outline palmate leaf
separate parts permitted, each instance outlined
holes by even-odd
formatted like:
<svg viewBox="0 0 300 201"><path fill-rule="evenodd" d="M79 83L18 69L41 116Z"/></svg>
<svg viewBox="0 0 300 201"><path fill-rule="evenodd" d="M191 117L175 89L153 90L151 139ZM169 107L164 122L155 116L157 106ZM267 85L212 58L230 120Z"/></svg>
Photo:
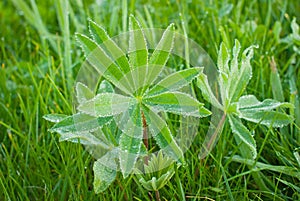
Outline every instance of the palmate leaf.
<svg viewBox="0 0 300 201"><path fill-rule="evenodd" d="M162 93L169 91L175 91L189 84L198 76L203 72L203 68L201 67L196 67L192 68L188 68L190 69L183 70L173 73L162 80L156 84L147 92L147 96L150 96Z"/></svg>
<svg viewBox="0 0 300 201"><path fill-rule="evenodd" d="M175 160L179 160L179 161L183 162L183 155L182 151L177 144L167 124L166 123L159 115L152 111L148 108L144 106L143 109L144 114L147 122L147 126L153 138L155 139L156 143L165 154Z"/></svg>
<svg viewBox="0 0 300 201"><path fill-rule="evenodd" d="M104 117L116 115L121 113L127 110L131 105L135 104L135 99L130 97L125 96L113 93L102 93L97 95L92 99L83 103L78 106L78 110L86 114L97 117Z"/></svg>
<svg viewBox="0 0 300 201"><path fill-rule="evenodd" d="M123 132L120 138L119 143L119 149L120 147L119 155L120 167L124 178L125 178L131 173L133 168L134 168L137 158L141 150L141 147L143 135L143 129L141 113L140 106L137 104L129 110L129 116L123 117L127 119L127 125L124 126Z"/></svg>
<svg viewBox="0 0 300 201"><path fill-rule="evenodd" d="M172 178L175 173L175 171L170 170L165 173L158 178L154 177L151 178L153 179L146 181L142 176L139 180L139 181L143 186L143 187L149 191L156 191L160 189L166 185L168 181Z"/></svg>
<svg viewBox="0 0 300 201"><path fill-rule="evenodd" d="M144 173L140 170L139 169L135 169L136 176L141 184L142 184L144 188L150 191L156 191L162 188L171 178L175 172L174 169L174 163L175 161L167 156L162 154L162 151L160 151L156 154L158 155L152 154L150 159L148 162L148 164L144 164ZM179 166L178 164L177 169Z"/></svg>
<svg viewBox="0 0 300 201"><path fill-rule="evenodd" d="M205 117L210 115L211 114L208 110L204 108L202 103L201 103L196 99L187 94L179 92L167 92L144 98L142 102L149 106L151 107L149 108L160 111L168 112L181 115L199 117Z"/></svg>
<svg viewBox="0 0 300 201"><path fill-rule="evenodd" d="M229 122L233 133L238 137L240 141L242 141L251 152L253 160L254 159L255 159L257 155L256 144L255 140L250 132L242 123L238 118L236 118L232 115L228 115L229 119Z"/></svg>

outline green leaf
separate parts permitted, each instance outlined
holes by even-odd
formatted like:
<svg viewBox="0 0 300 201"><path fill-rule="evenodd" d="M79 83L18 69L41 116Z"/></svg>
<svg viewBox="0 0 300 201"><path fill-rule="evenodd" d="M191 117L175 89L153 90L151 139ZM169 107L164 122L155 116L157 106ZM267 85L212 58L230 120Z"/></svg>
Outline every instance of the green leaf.
<svg viewBox="0 0 300 201"><path fill-rule="evenodd" d="M230 59L230 55L228 50L225 44L222 42L220 46L219 53L218 52L218 57L217 64L220 71L225 73L228 74L229 72L229 66L228 64Z"/></svg>
<svg viewBox="0 0 300 201"><path fill-rule="evenodd" d="M293 122L293 118L290 116L281 112L275 111L264 111L244 110L240 112L240 118L256 123L259 123L267 126L278 127L282 127L287 125Z"/></svg>
<svg viewBox="0 0 300 201"><path fill-rule="evenodd" d="M280 102L276 100L270 99L266 99L262 102L258 101L256 97L253 95L247 95L240 97L240 98L238 102L238 107L240 111L254 111L252 112L259 111L270 111L277 108L294 108L293 104L285 102Z"/></svg>
<svg viewBox="0 0 300 201"><path fill-rule="evenodd" d="M105 149L107 150L111 149L111 146L105 143L92 134L88 132L78 132L74 133L70 132L71 133L64 133L60 136L59 140L60 142L65 141L69 141L75 143L79 143L84 145L102 147L100 148Z"/></svg>
<svg viewBox="0 0 300 201"><path fill-rule="evenodd" d="M112 117L102 117L96 118L86 114L78 113L67 117L55 124L49 131L52 132L56 132L62 135L63 135L67 133L76 133L92 131L98 128L103 126L109 122L111 121Z"/></svg>
<svg viewBox="0 0 300 201"><path fill-rule="evenodd" d="M115 162L115 153L113 152L108 152L106 155L99 159L95 162L93 167L94 175L94 183L93 181L94 189L95 193L97 194L106 190L109 186L115 179L117 174L117 166Z"/></svg>
<svg viewBox="0 0 300 201"><path fill-rule="evenodd" d="M228 84L229 68L229 64L230 56L229 52L225 44L222 42L220 46L218 54L218 58L217 63L219 71L219 77L218 77L220 89L221 96L223 104L226 102L227 97L227 93L226 89Z"/></svg>
<svg viewBox="0 0 300 201"><path fill-rule="evenodd" d="M235 46L234 44L232 55L233 53L233 57L230 63L230 69L231 73L233 72L237 72L239 68L238 60L241 47L241 46L238 40L236 38L235 41Z"/></svg>
<svg viewBox="0 0 300 201"><path fill-rule="evenodd" d="M187 116L204 117L205 117L211 114L208 110L204 108L202 103L201 103L196 99L187 94L179 92L167 92L149 97L145 97L142 102L149 106L155 110L168 112Z"/></svg>
<svg viewBox="0 0 300 201"><path fill-rule="evenodd" d="M175 160L179 160L183 163L183 155L182 151L178 145L177 144L174 138L165 121L157 114L150 110L146 107L143 107L143 111L147 122L147 125L152 136L155 139L156 143L161 149L164 153L170 157Z"/></svg>
<svg viewBox="0 0 300 201"><path fill-rule="evenodd" d="M174 165L174 160L170 158L167 156L163 155L162 151L160 151L156 154L158 155L153 154L152 153L151 158L148 162L148 164L144 164L144 170L146 174L152 174L153 177L154 175L158 177L162 176L162 174L169 170L173 170L174 168L173 163Z"/></svg>
<svg viewBox="0 0 300 201"><path fill-rule="evenodd" d="M124 74L120 68L120 67L116 65L114 60L108 56L106 52L101 47L97 45L97 43L84 35L78 34L76 34L76 37L82 48L85 53L87 60L103 77L112 83L117 87L121 89L124 93L131 94L130 91L131 84L126 80L124 78L123 80Z"/></svg>
<svg viewBox="0 0 300 201"><path fill-rule="evenodd" d="M114 93L115 91L114 92L114 87L110 84L111 83L105 80L103 80L99 85L97 92L97 94L108 92L106 93Z"/></svg>
<svg viewBox="0 0 300 201"><path fill-rule="evenodd" d="M112 116L118 114L119 114L125 111L133 104L134 104L134 100L133 98L117 94L111 93L101 93L96 96L92 99L83 103L78 106L78 110L86 114L97 117L103 117Z"/></svg>
<svg viewBox="0 0 300 201"><path fill-rule="evenodd" d="M205 74L201 73L198 77L197 82L198 87L200 88L202 93L203 97L215 107L219 108L219 109L223 110L223 107L217 99L212 91L210 86L208 82L207 76Z"/></svg>
<svg viewBox="0 0 300 201"><path fill-rule="evenodd" d="M292 122L293 118L290 116L282 112L278 111L273 111L274 109L285 108L294 108L294 106L290 103L283 102L283 103L280 102L276 100L271 99L267 99L262 102L258 101L256 97L252 95L246 95L248 96L243 96L239 99L238 106L239 114L240 118L242 118L252 122L258 123L269 126L276 127L281 127L286 125Z"/></svg>
<svg viewBox="0 0 300 201"><path fill-rule="evenodd" d="M119 141L119 149L120 147L119 155L120 167L124 178L125 178L131 173L133 168L134 168L136 161L141 149L142 140L143 136L143 129L141 113L140 107L141 106L137 105L135 107L129 110L129 115L125 117L127 121L122 129L122 134ZM124 122L120 122L121 124Z"/></svg>
<svg viewBox="0 0 300 201"><path fill-rule="evenodd" d="M294 17L291 24L292 31L293 33L291 34L293 41L295 44L300 46L300 37L299 30L299 26L296 21L296 18Z"/></svg>
<svg viewBox="0 0 300 201"><path fill-rule="evenodd" d="M141 177L139 180L139 181L143 186L146 190L151 191L156 191L160 189L165 186L170 179L171 179L175 172L174 173L174 169L173 171L168 171L164 174L159 177L159 178L154 177L153 176L151 180L147 180L146 182L145 178Z"/></svg>
<svg viewBox="0 0 300 201"><path fill-rule="evenodd" d="M146 66L148 63L148 53L147 44L142 28L139 23L133 15L130 15L129 22L130 35L129 44L129 61L131 65L132 69L139 67Z"/></svg>
<svg viewBox="0 0 300 201"><path fill-rule="evenodd" d="M226 90L228 94L227 98L229 103L236 102L242 94L244 91L248 83L252 76L252 68L250 62L250 61L253 56L253 48L256 46L251 46L245 50L242 55L242 59L241 62L240 67L238 70L238 66L234 67L231 68L236 70L230 72L228 83L228 87L227 85ZM234 48L238 49L238 46ZM240 44L235 44L238 45Z"/></svg>
<svg viewBox="0 0 300 201"><path fill-rule="evenodd" d="M89 20L89 29L95 41L99 44L101 44L101 47L105 47L106 53L107 53L111 56L110 57L114 59L116 63L119 67L124 73L125 74L129 72L130 72L130 66L127 58L125 53L123 51L109 36L104 29L104 28L101 27L93 21L91 20Z"/></svg>
<svg viewBox="0 0 300 201"><path fill-rule="evenodd" d="M93 98L94 96L94 94L87 86L80 82L77 82L76 87L76 93L77 101L80 103L82 103L88 100Z"/></svg>
<svg viewBox="0 0 300 201"><path fill-rule="evenodd" d="M149 68L149 72L147 74L147 84L152 84L152 82L156 80L159 74L160 74L167 62L171 53L174 43L175 34L174 29L174 24L170 24L164 32L161 39L160 40L149 60L149 66L152 68Z"/></svg>
<svg viewBox="0 0 300 201"><path fill-rule="evenodd" d="M167 91L175 91L183 87L188 85L198 76L203 72L203 68L201 67L193 67L195 68L191 68L183 70L173 73L154 85L154 87L150 89L147 93L148 96L154 95L166 92Z"/></svg>
<svg viewBox="0 0 300 201"><path fill-rule="evenodd" d="M84 53L86 58L87 58L89 54L95 50L99 46L95 43L96 42L92 40L86 36L78 33L76 33L76 35L75 35L77 40L81 47Z"/></svg>
<svg viewBox="0 0 300 201"><path fill-rule="evenodd" d="M129 28L130 32L129 39L129 52L128 50L129 63L131 68L132 78L129 80L132 80L134 84L134 89L133 93L136 94L140 94L144 90L145 82L144 73L141 77L139 72L138 72L134 70L138 68L142 68L146 69L148 65L148 53L147 42L143 31L141 26L134 16L132 14L129 19Z"/></svg>
<svg viewBox="0 0 300 201"><path fill-rule="evenodd" d="M48 114L43 116L44 119L53 123L57 123L63 120L69 116L62 114Z"/></svg>
<svg viewBox="0 0 300 201"><path fill-rule="evenodd" d="M244 126L240 120L236 118L232 115L228 115L231 128L234 134L244 143L245 143L246 147L251 150L252 158L255 159L257 155L256 144L255 140L249 130Z"/></svg>

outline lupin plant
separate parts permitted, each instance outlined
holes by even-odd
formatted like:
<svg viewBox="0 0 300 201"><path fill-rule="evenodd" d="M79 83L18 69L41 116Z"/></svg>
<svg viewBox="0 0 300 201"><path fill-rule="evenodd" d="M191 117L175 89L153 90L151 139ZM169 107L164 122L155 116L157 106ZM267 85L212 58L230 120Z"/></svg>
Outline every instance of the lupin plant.
<svg viewBox="0 0 300 201"><path fill-rule="evenodd" d="M163 118L164 114L169 113L199 118L208 116L212 113L204 107L196 98L180 90L189 84L204 72L202 67L193 67L172 73L162 78L160 73L165 69L172 50L175 36L173 24L169 25L152 53L148 51L146 39L143 30L136 18L130 15L129 26L129 51L125 52L112 40L105 30L94 22L90 21L89 28L92 38L79 34L75 35L85 54L87 62L91 65L102 75L99 86L94 90L89 89L84 83L78 82L76 88L78 105L76 114L69 116L46 115L45 118L56 123L49 131L59 133L61 141L67 140L84 144L97 160L94 164L94 188L96 193L103 192L115 179L119 168L125 178L133 172L137 173L136 164L142 161L145 166L141 169L146 172L159 170L162 161L167 158L168 166L177 161L184 162L183 153L167 123ZM172 177L174 169L170 168L167 172L149 180L147 176L139 179L143 186L147 189L157 191ZM153 155L152 150L161 150L157 157ZM151 145L156 147L148 147L152 139Z"/></svg>
<svg viewBox="0 0 300 201"><path fill-rule="evenodd" d="M253 56L255 46L251 46L244 50L242 54L240 54L241 46L238 40L235 40L235 44L232 50L230 52L225 44L221 43L218 55L218 60L217 64L219 73L218 78L219 91L220 97L216 97L209 85L206 75L202 74L198 77L197 84L201 90L204 98L214 106L223 112L223 116L220 120L220 127L223 128L224 122L228 121L236 142L239 147L240 152L243 158L248 159L256 159L257 155L257 149L256 142L254 138L254 133L250 132L241 119L271 127L282 127L292 122L293 121L293 117L285 113L283 109L286 108L294 108L293 104L285 102L280 102L276 100L270 99L259 101L255 96L250 94L244 95L246 87L252 76L252 67L250 61ZM213 136L211 141L207 145L202 153L207 153L215 142L218 136ZM267 187L258 175L254 172L254 178L259 186L260 184L262 189Z"/></svg>
<svg viewBox="0 0 300 201"><path fill-rule="evenodd" d="M285 113L281 108L293 108L292 104L269 99L260 101L253 95L243 95L247 85L252 76L252 69L250 61L253 56L254 46L249 47L240 55L241 44L236 40L231 53L223 43L220 47L217 64L219 72L218 79L220 97L216 97L205 74L202 67L191 67L160 78L162 72L165 68L172 51L175 36L173 23L167 27L153 52L149 52L147 41L143 30L139 23L134 17L130 15L129 26L128 51L124 52L106 32L103 28L92 21L89 22L89 28L92 38L79 34L75 35L86 56L86 60L102 77L97 81L98 85L91 89L81 82L76 82L77 113L70 116L54 114L47 115L43 118L56 123L49 131L60 133L60 141L78 142L86 146L87 150L95 157L94 170L94 188L96 193L104 191L115 179L119 168L124 178L133 173L137 174L138 181L149 191L155 191L158 196L158 190L164 186L174 174L174 169L181 165L171 165L177 161L184 162L183 152L174 137L168 124L163 117L168 113L199 118L206 117L211 114L198 99L182 91L183 87L190 85L193 80L197 80L197 85L202 92L204 98L213 106L223 112L219 125L221 130L226 120L228 121L240 150L242 156L247 159L255 159L257 155L256 143L253 135L243 123L242 119L267 126L281 127L292 122L293 118ZM206 155L218 137L213 135L202 153ZM255 179L263 185L262 181L256 174ZM157 157L153 151L158 151Z"/></svg>

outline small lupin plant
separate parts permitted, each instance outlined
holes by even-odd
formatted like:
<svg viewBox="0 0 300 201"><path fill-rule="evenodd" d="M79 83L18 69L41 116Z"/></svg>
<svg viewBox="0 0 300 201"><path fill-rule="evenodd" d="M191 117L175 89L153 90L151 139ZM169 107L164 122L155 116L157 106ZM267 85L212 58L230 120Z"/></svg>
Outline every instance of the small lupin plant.
<svg viewBox="0 0 300 201"><path fill-rule="evenodd" d="M203 104L189 94L179 91L183 87L188 86L192 81L202 74L203 68L195 67L175 72L159 80L158 79L164 69L172 50L175 36L173 24L169 25L152 54L148 52L146 39L139 23L134 17L130 15L129 26L130 30L129 39L129 50L125 54L121 49L109 36L102 27L91 21L89 29L93 38L78 34L76 36L86 56L87 61L100 73L103 80L94 92L81 82L76 83L76 89L78 105L78 112L71 116L58 115L54 114L44 116L48 120L56 123L49 131L59 133L61 141L67 140L84 144L97 160L94 164L94 188L96 193L102 192L115 180L117 169L121 170L124 178L134 171L137 163L142 158L145 165L143 169L149 174L149 167L152 171L159 170L162 161L167 156L167 163L177 161L183 161L183 154L166 122L159 114L170 113L199 118L208 116L212 113L203 107ZM149 180L145 177L138 179L146 189L157 191L173 176L173 170L169 168L167 172ZM152 136L161 151L157 156L145 156L154 148L149 146L149 141Z"/></svg>
<svg viewBox="0 0 300 201"><path fill-rule="evenodd" d="M253 56L253 50L256 46L251 46L244 50L241 56L240 55L241 46L238 40L235 40L235 44L232 50L232 59L230 53L224 43L221 43L218 55L218 62L217 62L219 74L218 79L219 91L220 97L216 97L211 89L206 75L202 74L198 77L197 84L202 91L203 97L215 107L224 112L220 122L221 131L226 120L228 120L236 142L243 158L250 159L255 159L257 156L257 149L256 142L254 138L254 133L250 132L241 119L260 124L273 127L282 127L292 122L294 118L284 112L283 108L294 108L293 104L285 102L281 102L271 99L260 101L253 95L243 95L247 85L252 76L252 69L250 61ZM207 153L215 142L218 136L213 136L214 142L210 140L206 147L208 148L201 153ZM253 176L259 185L265 186L258 176Z"/></svg>

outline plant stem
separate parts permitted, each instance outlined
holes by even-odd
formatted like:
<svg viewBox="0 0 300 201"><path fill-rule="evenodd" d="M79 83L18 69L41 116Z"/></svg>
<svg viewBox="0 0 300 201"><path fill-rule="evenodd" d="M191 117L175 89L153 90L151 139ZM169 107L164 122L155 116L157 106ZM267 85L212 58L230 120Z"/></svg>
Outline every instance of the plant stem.
<svg viewBox="0 0 300 201"><path fill-rule="evenodd" d="M221 119L218 124L212 136L210 136L210 138L208 142L206 142L202 149L202 153L203 152L202 154L201 152L200 159L202 159L211 151L212 147L216 142L217 138L218 140L219 135L222 131L224 124L224 123L226 119L226 113L224 113L221 118Z"/></svg>
<svg viewBox="0 0 300 201"><path fill-rule="evenodd" d="M141 113L142 117L143 129L143 142L146 148L147 151L149 147L148 137L147 126L147 124L146 119L144 115L143 110ZM148 159L149 159L147 155L144 159L145 164L148 165Z"/></svg>
<svg viewBox="0 0 300 201"><path fill-rule="evenodd" d="M161 201L160 196L160 194L158 190L155 191L156 201Z"/></svg>

